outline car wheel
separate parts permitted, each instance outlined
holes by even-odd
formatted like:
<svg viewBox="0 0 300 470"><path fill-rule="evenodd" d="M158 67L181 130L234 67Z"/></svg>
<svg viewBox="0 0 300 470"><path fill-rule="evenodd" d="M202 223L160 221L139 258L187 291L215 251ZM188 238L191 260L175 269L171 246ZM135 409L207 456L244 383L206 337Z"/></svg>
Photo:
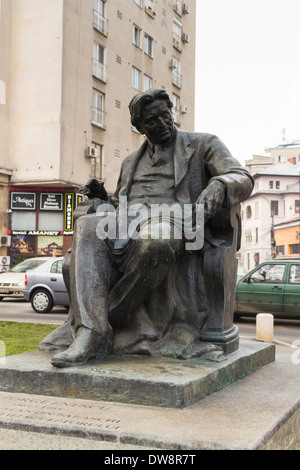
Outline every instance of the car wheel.
<svg viewBox="0 0 300 470"><path fill-rule="evenodd" d="M40 290L35 291L32 296L31 299L31 305L35 312L40 313L46 313L50 312L53 306L53 300L51 295L48 291L43 289L38 289Z"/></svg>

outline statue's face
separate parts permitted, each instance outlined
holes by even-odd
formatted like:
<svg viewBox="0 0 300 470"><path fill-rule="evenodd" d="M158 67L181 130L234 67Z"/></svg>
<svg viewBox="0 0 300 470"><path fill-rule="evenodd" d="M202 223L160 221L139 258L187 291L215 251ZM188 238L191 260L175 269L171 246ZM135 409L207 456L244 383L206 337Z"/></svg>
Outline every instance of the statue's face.
<svg viewBox="0 0 300 470"><path fill-rule="evenodd" d="M142 118L140 126L142 133L144 133L153 144L161 144L165 143L171 139L173 132L173 119L171 111L168 107L166 101L158 99L152 103L145 107Z"/></svg>

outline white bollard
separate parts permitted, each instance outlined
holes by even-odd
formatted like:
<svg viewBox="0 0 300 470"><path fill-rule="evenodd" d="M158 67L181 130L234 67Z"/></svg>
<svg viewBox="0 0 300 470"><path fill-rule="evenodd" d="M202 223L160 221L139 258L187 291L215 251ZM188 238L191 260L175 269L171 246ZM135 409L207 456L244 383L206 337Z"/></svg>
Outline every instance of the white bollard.
<svg viewBox="0 0 300 470"><path fill-rule="evenodd" d="M271 343L273 342L274 332L274 315L265 313L261 313L256 315L256 339L264 342Z"/></svg>

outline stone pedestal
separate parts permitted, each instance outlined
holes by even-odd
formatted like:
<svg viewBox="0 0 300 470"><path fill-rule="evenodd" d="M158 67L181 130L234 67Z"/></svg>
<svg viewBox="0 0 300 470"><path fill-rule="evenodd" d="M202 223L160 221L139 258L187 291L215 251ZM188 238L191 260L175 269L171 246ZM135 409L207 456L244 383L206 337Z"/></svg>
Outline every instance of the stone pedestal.
<svg viewBox="0 0 300 470"><path fill-rule="evenodd" d="M173 359L129 356L124 357L112 356L101 362L91 361L84 366L62 369L54 368L51 364L51 355L40 351L13 356L6 358L6 364L0 365L0 391L50 396L75 398L113 402L119 402L138 405L148 405L173 408L185 408L226 387L239 379L252 373L275 359L275 345L248 341L241 341L240 348L232 354L223 357L218 361L200 358L186 361ZM214 358L213 354L210 359Z"/></svg>

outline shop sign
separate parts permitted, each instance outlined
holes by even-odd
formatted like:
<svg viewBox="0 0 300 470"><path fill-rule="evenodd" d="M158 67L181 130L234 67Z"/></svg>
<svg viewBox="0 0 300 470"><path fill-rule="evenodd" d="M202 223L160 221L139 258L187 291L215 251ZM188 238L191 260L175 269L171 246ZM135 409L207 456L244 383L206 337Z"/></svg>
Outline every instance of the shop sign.
<svg viewBox="0 0 300 470"><path fill-rule="evenodd" d="M63 208L63 195L59 193L41 193L40 196L40 210L55 211L61 211Z"/></svg>
<svg viewBox="0 0 300 470"><path fill-rule="evenodd" d="M83 194L77 193L76 194L76 206L77 208L79 204L84 200L85 196Z"/></svg>
<svg viewBox="0 0 300 470"><path fill-rule="evenodd" d="M73 231L73 219L74 199L74 193L66 193L65 196L65 226L64 230L67 232Z"/></svg>
<svg viewBox="0 0 300 470"><path fill-rule="evenodd" d="M48 231L30 230L13 230L12 232L11 230L11 235L15 236L16 235L33 235L38 236L42 235L47 236L55 236L62 235L62 232L58 231Z"/></svg>
<svg viewBox="0 0 300 470"><path fill-rule="evenodd" d="M12 192L11 195L11 209L24 210L35 210L36 206L36 195L35 193L25 192Z"/></svg>

